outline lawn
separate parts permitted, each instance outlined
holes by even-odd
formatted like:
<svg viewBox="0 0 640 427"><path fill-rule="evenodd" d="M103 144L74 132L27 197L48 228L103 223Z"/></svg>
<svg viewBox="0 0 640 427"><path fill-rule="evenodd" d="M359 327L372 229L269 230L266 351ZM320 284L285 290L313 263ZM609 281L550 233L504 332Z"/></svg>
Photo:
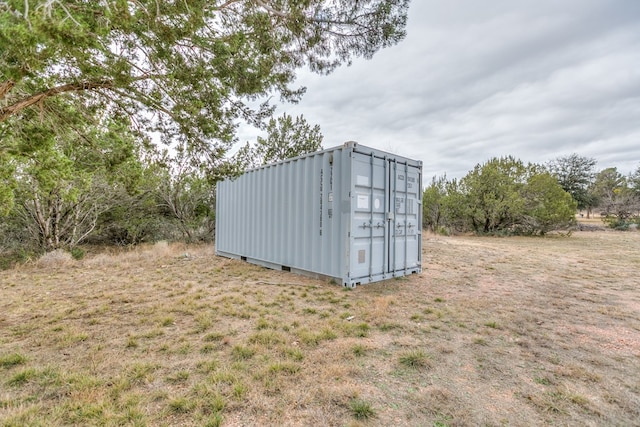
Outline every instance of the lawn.
<svg viewBox="0 0 640 427"><path fill-rule="evenodd" d="M424 235L423 274L345 290L337 285L214 256L212 247L161 243L120 252L108 251L90 253L81 261L52 256L0 272L0 425L149 425L201 426L314 425L332 426L401 425L411 426L508 425L638 425L640 411L640 232L574 232L570 237L508 238Z"/></svg>

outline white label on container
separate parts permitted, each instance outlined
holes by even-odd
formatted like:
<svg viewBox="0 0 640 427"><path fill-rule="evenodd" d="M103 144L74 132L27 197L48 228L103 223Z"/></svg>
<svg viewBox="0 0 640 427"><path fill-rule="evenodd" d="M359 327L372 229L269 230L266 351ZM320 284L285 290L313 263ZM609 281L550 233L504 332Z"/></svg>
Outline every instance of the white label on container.
<svg viewBox="0 0 640 427"><path fill-rule="evenodd" d="M357 208L360 209L368 209L369 207L369 197L366 195L358 195L357 198Z"/></svg>
<svg viewBox="0 0 640 427"><path fill-rule="evenodd" d="M328 202L333 202L333 194L331 191L328 195Z"/></svg>
<svg viewBox="0 0 640 427"><path fill-rule="evenodd" d="M359 186L369 186L369 177L367 176L357 175L356 184Z"/></svg>
<svg viewBox="0 0 640 427"><path fill-rule="evenodd" d="M380 201L377 197L374 201L374 207L376 210L380 208Z"/></svg>

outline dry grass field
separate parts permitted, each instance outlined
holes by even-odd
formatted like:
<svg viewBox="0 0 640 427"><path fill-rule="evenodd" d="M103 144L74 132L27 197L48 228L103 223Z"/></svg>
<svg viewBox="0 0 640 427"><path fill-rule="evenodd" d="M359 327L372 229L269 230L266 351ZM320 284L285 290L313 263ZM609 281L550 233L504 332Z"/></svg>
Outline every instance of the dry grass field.
<svg viewBox="0 0 640 427"><path fill-rule="evenodd" d="M0 426L114 425L223 426L423 426L640 425L640 232L575 232L571 237L509 238L424 236L424 274L343 290L340 286L213 256L213 247L158 244L120 253L89 254L82 262L53 256L0 273Z"/></svg>

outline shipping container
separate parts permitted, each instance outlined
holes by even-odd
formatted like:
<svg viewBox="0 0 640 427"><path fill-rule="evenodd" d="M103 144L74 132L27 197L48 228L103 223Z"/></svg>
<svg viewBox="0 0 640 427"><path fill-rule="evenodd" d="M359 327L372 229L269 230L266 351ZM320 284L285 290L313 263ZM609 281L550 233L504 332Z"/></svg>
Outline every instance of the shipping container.
<svg viewBox="0 0 640 427"><path fill-rule="evenodd" d="M348 287L421 272L422 162L363 146L354 142L349 142L341 146L283 161L248 171L239 177L219 182L216 188L216 231L215 246L217 255L239 259L271 268L285 270L321 278L329 278Z"/></svg>

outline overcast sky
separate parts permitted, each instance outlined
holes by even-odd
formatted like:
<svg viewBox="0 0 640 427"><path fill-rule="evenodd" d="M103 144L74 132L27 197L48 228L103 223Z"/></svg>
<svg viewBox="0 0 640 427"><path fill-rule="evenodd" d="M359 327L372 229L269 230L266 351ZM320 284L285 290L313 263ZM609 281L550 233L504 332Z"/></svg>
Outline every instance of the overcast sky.
<svg viewBox="0 0 640 427"><path fill-rule="evenodd" d="M406 39L396 46L381 51L371 60L355 60L353 66L340 68L330 76L316 76L302 71L297 82L307 87L307 93L298 105L280 107L276 114L304 115L310 124L320 124L324 138L324 148L330 148L349 140L423 161L424 184L435 175L461 178L477 164L498 156L512 155L526 162L543 163L572 152L598 160L597 168L616 167L626 175L640 167L640 0L412 0Z"/></svg>

